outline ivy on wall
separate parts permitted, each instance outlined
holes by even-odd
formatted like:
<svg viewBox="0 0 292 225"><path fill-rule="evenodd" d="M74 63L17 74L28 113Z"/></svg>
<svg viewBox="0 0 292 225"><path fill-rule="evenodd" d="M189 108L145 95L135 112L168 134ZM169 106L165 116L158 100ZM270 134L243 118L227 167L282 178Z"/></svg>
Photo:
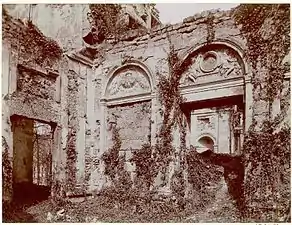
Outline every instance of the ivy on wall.
<svg viewBox="0 0 292 225"><path fill-rule="evenodd" d="M11 196L12 194L12 160L10 156L9 158L9 153L8 151L9 147L5 138L5 137L2 136L2 176L2 189L4 193L2 194L5 196Z"/></svg>
<svg viewBox="0 0 292 225"><path fill-rule="evenodd" d="M271 103L279 93L279 90L283 89L284 72L289 72L290 68L288 64L283 64L282 62L284 58L290 51L290 6L286 4L280 4L276 5L272 4L246 4L236 8L236 9L233 15L237 24L241 26L241 30L247 40L248 51L247 52L247 56L253 68L253 82L255 90L260 84L262 90L266 90L262 98L266 101ZM257 73L265 73L264 80L264 86Z"/></svg>
<svg viewBox="0 0 292 225"><path fill-rule="evenodd" d="M96 29L94 33L93 34L95 39L101 42L106 38L110 36L114 36L116 38L120 35L122 31L120 26L119 26L118 22L121 16L120 11L121 13L121 5L119 4L90 4L89 7L90 11L88 14L88 18L92 26Z"/></svg>
<svg viewBox="0 0 292 225"><path fill-rule="evenodd" d="M24 62L29 63L35 63L41 66L52 66L54 62L60 59L62 55L62 50L57 42L47 37L30 21L24 22L20 20L16 20L8 14L4 7L2 9L2 22L3 26L2 29L3 35L3 39L7 40L11 43L11 47L15 49L18 53L18 57L22 57Z"/></svg>
<svg viewBox="0 0 292 225"><path fill-rule="evenodd" d="M283 63L283 59L290 52L290 6L286 4L271 5L249 4L247 5L241 5L236 8L233 15L238 25L241 25L241 30L247 40L248 51L247 56L252 66L252 80L254 88L254 101L262 100L268 103L269 107L268 115L263 122L260 130L255 130L255 125L257 121L254 120L249 132L245 135L244 144L244 153L246 170L245 185L245 196L246 204L257 208L256 214L261 216L267 220L274 221L283 221L289 210L290 188L290 170L288 169L290 164L290 126L277 129L282 120L287 116L286 108L272 120L272 104L282 91L284 84L285 73L290 71L290 65ZM247 217L253 217L255 214L247 210ZM290 88L287 89L286 97L290 96ZM284 103L289 107L289 101Z"/></svg>
<svg viewBox="0 0 292 225"><path fill-rule="evenodd" d="M161 127L159 132L157 136L157 141L155 147L154 154L154 158L158 168L164 173L171 160L175 150L173 146L172 147L173 136L172 132L175 127L183 128L185 124L184 117L181 107L183 100L182 96L181 96L179 87L181 75L187 68L191 64L179 62L180 60L172 45L170 47L170 52L168 56L169 74L167 77L163 75L158 74L158 91L159 99L163 109L162 112L163 119ZM185 146L184 132L182 138L182 145Z"/></svg>
<svg viewBox="0 0 292 225"><path fill-rule="evenodd" d="M77 170L76 166L77 158L77 152L76 148L77 142L78 118L78 114L76 106L77 105L78 87L79 86L78 81L78 77L76 73L71 71L70 71L68 75L68 90L67 95L69 101L68 102L67 108L68 118L68 132L66 146L66 166L67 190L70 191L74 191L74 188L76 184L76 176Z"/></svg>

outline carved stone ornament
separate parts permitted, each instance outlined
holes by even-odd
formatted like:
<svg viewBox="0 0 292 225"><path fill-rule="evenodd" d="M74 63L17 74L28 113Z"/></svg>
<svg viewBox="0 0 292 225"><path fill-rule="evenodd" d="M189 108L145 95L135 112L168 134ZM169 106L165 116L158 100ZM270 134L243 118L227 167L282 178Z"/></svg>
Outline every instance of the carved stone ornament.
<svg viewBox="0 0 292 225"><path fill-rule="evenodd" d="M220 60L216 52L212 51L205 53L204 55L200 57L200 68L202 72L206 73L214 71L218 66Z"/></svg>
<svg viewBox="0 0 292 225"><path fill-rule="evenodd" d="M151 91L149 82L144 74L137 70L128 69L124 71L123 71L115 76L112 81L109 87L108 92L108 96L112 97L113 96L117 97L137 94L146 93Z"/></svg>
<svg viewBox="0 0 292 225"><path fill-rule="evenodd" d="M215 125L212 117L207 117L205 118L200 118L196 119L198 120L198 130L201 132L209 131L213 131L215 129Z"/></svg>
<svg viewBox="0 0 292 225"><path fill-rule="evenodd" d="M192 64L188 71L186 71L181 82L185 84L191 83L200 82L199 80L203 80L208 81L208 78L204 76L214 77L210 79L212 79L215 77L220 78L224 78L238 76L242 76L242 69L238 59L232 51L228 49L217 49L212 51L204 52L199 53L193 60Z"/></svg>

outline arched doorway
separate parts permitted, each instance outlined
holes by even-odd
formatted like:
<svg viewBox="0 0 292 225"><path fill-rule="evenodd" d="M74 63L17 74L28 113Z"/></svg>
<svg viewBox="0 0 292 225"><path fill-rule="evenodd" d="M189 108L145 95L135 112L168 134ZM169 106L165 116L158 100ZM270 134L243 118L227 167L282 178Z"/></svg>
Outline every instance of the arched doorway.
<svg viewBox="0 0 292 225"><path fill-rule="evenodd" d="M214 141L208 136L204 136L200 138L197 142L198 143L196 147L197 151L201 153L202 152L208 150L208 149L213 151L214 149Z"/></svg>
<svg viewBox="0 0 292 225"><path fill-rule="evenodd" d="M246 106L246 102L247 97L250 93L246 94L245 76L247 71L246 65L243 61L241 52L235 47L227 43L219 42L215 42L210 44L196 47L185 56L191 63L187 69L183 74L180 81L180 85L181 93L185 100L184 105L186 113L190 119L190 136L191 144L197 147L199 151L213 146L214 151L222 153L236 153L240 154L240 147L242 143L238 144L239 147L235 148L235 142L242 141L243 130L250 125L245 123L245 119L250 113L248 110L250 105ZM234 114L240 114L240 123L234 125ZM213 143L207 138L203 137L206 132L214 138ZM239 130L238 135L235 135L235 129Z"/></svg>

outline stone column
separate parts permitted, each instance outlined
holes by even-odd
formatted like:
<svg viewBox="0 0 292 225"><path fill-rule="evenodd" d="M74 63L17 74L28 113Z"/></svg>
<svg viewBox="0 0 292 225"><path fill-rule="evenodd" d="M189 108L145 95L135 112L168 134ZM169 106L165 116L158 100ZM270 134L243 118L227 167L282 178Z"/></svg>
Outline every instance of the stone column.
<svg viewBox="0 0 292 225"><path fill-rule="evenodd" d="M11 94L16 91L17 87L17 63L13 60L11 59L9 62L9 68L10 66L9 75L10 73L9 80L9 94Z"/></svg>
<svg viewBox="0 0 292 225"><path fill-rule="evenodd" d="M2 96L5 96L9 91L9 86L10 72L9 65L10 57L10 53L6 45L3 42L2 58Z"/></svg>
<svg viewBox="0 0 292 225"><path fill-rule="evenodd" d="M252 123L253 107L253 86L251 82L251 75L247 75L245 81L245 131L249 131L248 130Z"/></svg>
<svg viewBox="0 0 292 225"><path fill-rule="evenodd" d="M62 162L64 159L62 152L61 143L62 133L62 129L60 125L55 126L57 127L52 127L53 134L52 137L53 139L51 148L52 170L51 176L52 181L56 179L60 179L62 175L61 172L62 166L61 167ZM65 176L65 174L62 174L64 175L63 179Z"/></svg>
<svg viewBox="0 0 292 225"><path fill-rule="evenodd" d="M76 138L76 143L77 161L76 165L77 171L76 177L77 181L77 184L83 184L83 180L85 175L85 156L86 128L86 115L87 111L86 104L86 84L85 80L86 72L86 68L80 66L80 75L83 77L78 77L78 78L80 85L78 91L78 99L77 104L78 104L77 108L78 112L77 116L78 118L78 128Z"/></svg>
<svg viewBox="0 0 292 225"><path fill-rule="evenodd" d="M196 135L197 121L197 117L192 111L191 113L191 131L190 140L190 144L194 146L195 147L197 143L196 142Z"/></svg>

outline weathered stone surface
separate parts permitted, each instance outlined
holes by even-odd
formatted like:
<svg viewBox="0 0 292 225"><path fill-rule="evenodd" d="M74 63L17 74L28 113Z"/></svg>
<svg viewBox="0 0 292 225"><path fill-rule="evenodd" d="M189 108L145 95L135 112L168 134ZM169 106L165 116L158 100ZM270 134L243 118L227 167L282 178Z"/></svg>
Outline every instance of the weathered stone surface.
<svg viewBox="0 0 292 225"><path fill-rule="evenodd" d="M126 157L126 169L131 172L132 181L135 175L135 165L129 162L132 156L132 150L139 150L144 143L155 144L157 135L163 123L163 108L159 100L159 91L157 85L161 76L169 77L172 68L169 67L168 56L172 45L178 53L178 58L186 63L186 70L181 77L181 94L186 100L186 116L188 123L186 138L187 148L192 144L198 147L215 148L218 152L235 153L235 131L230 109L236 105L245 106L236 111L245 114L245 120L241 119L238 129L240 138L236 139L242 147L244 125L246 131L251 124L252 117L257 123L256 130L260 129L263 122L268 116L268 103L262 100L266 92L260 88L268 74L264 64L258 63L255 71L249 71L252 62L245 57L249 50L249 44L241 31L241 25L236 25L231 12L214 11L201 13L188 18L181 23L173 25L162 25L150 30L133 30L126 32L118 43L108 40L99 47L95 58L87 58L91 50L84 48L82 38L88 31L90 23L87 19L88 5L61 5L57 6L45 5L19 5L6 8L11 15L21 19L26 18L30 10L31 20L45 35L54 39L63 51L72 50L75 54L62 55L59 59L52 59L48 56L39 59L41 46L33 46L27 49L17 38L17 33L21 37L26 34L27 22L13 19L4 24L2 75L3 87L2 97L3 105L2 114L3 136L6 141L9 159L12 160L14 145L10 119L13 114L48 123L54 123L56 127L53 136L53 183L62 182L66 184L66 192L78 194L97 193L109 184L104 175L104 163L101 159L102 154L112 145L110 125L116 124L119 129L122 145L120 154ZM262 27L262 36L265 40L275 32L272 21L267 18ZM217 108L212 115L190 116L192 111ZM173 145L179 150L181 134L176 129L173 133ZM8 191L4 190L4 198L11 199L11 178L7 185ZM28 178L27 167L18 173L17 179ZM58 70L58 77L48 77L46 65L52 71ZM281 93L280 100L280 110L284 111L283 102L290 97ZM172 175L178 162L172 162L168 176ZM30 72L22 73L18 64L25 65ZM213 102L217 99L222 100L223 111ZM286 79L284 92L288 91L290 77ZM289 68L290 60L287 54L283 61ZM213 143L206 143L205 135L213 139ZM256 73L251 82L248 78L252 72ZM227 198L225 187L221 190ZM219 199L216 204L223 199L217 195ZM285 120L290 123L290 117Z"/></svg>

